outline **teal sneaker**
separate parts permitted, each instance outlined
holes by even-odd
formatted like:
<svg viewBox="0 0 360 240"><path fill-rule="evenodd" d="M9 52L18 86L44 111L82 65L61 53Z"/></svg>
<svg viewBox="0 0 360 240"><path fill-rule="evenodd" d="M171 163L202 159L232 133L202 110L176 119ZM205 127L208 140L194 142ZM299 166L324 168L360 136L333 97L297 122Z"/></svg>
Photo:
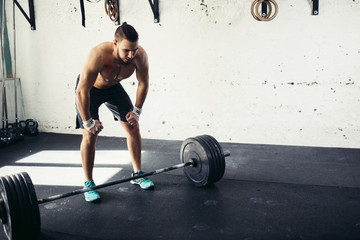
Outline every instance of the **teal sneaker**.
<svg viewBox="0 0 360 240"><path fill-rule="evenodd" d="M84 193L85 199L88 202L95 202L100 200L100 196L96 190L91 190L93 191L89 191ZM84 189L91 188L91 187L95 187L96 186L93 180L92 180L85 182L85 184Z"/></svg>
<svg viewBox="0 0 360 240"><path fill-rule="evenodd" d="M146 190L149 189L153 189L154 187L154 183L152 181L145 177L140 177L142 178L135 179L130 181L131 184L135 184L139 185L142 189ZM131 176L136 176L140 175L144 173L141 169L140 171L136 173L132 173Z"/></svg>

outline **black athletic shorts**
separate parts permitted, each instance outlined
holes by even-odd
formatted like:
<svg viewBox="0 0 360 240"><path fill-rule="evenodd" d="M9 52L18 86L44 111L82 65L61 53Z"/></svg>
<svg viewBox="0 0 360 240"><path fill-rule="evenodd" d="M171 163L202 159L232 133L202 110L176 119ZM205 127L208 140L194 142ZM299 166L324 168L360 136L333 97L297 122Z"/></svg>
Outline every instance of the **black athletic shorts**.
<svg viewBox="0 0 360 240"><path fill-rule="evenodd" d="M113 114L115 121L120 120L124 122L127 122L126 118L126 114L133 110L133 105L128 95L119 82L118 84L106 89L100 89L92 87L90 91L90 109L91 117L95 120L99 120L99 116L98 109L104 102L107 107ZM75 97L75 103L77 115L76 120L76 128L83 128L82 119L80 115L79 111L77 107L77 97ZM80 74L77 79L75 91L78 85L80 76Z"/></svg>

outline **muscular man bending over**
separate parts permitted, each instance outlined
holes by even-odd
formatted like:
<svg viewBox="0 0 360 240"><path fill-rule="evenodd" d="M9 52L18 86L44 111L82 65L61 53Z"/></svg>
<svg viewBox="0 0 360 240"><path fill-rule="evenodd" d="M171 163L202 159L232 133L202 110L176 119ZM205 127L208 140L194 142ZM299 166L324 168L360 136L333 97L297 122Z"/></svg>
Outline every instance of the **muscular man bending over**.
<svg viewBox="0 0 360 240"><path fill-rule="evenodd" d="M147 95L149 83L149 68L147 55L144 49L138 45L138 34L134 28L126 22L117 28L113 42L108 42L102 43L92 48L80 75L77 77L76 92L76 99L77 115L76 128L82 128L82 140L80 148L82 160L82 164L85 176L85 184L84 188L89 188L95 186L93 179L93 172L96 140L99 132L104 128L99 118L98 109L103 102L113 114L115 119L119 121L127 133L127 143L133 166L133 171L132 176L141 174L141 137L138 123L141 110ZM120 83L124 79L129 78L135 71L138 82L135 105L134 107L128 95L123 88ZM149 189L154 187L153 182L146 178L139 178L130 182L133 184L138 184L143 189ZM91 202L101 199L97 191L90 191L85 193L85 200Z"/></svg>

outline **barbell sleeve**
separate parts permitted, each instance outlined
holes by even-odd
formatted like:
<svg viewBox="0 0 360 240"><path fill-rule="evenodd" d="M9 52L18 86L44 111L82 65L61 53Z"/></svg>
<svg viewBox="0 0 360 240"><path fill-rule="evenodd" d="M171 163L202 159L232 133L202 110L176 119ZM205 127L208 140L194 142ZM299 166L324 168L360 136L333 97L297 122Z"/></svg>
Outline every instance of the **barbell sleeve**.
<svg viewBox="0 0 360 240"><path fill-rule="evenodd" d="M229 151L225 151L223 156L226 157L230 156L231 155Z"/></svg>

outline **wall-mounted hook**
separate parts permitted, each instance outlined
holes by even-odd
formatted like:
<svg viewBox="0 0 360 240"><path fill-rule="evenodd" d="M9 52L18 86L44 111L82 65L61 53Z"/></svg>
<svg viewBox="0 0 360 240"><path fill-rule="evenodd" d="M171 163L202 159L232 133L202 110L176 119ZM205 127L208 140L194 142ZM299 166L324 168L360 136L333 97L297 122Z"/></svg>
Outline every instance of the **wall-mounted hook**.
<svg viewBox="0 0 360 240"><path fill-rule="evenodd" d="M313 4L312 15L318 15L319 13L319 0L312 0Z"/></svg>
<svg viewBox="0 0 360 240"><path fill-rule="evenodd" d="M153 3L152 0L149 0L149 1L152 11L154 15L154 21L155 23L159 23L160 22L159 9L159 1L157 0L153 0Z"/></svg>

